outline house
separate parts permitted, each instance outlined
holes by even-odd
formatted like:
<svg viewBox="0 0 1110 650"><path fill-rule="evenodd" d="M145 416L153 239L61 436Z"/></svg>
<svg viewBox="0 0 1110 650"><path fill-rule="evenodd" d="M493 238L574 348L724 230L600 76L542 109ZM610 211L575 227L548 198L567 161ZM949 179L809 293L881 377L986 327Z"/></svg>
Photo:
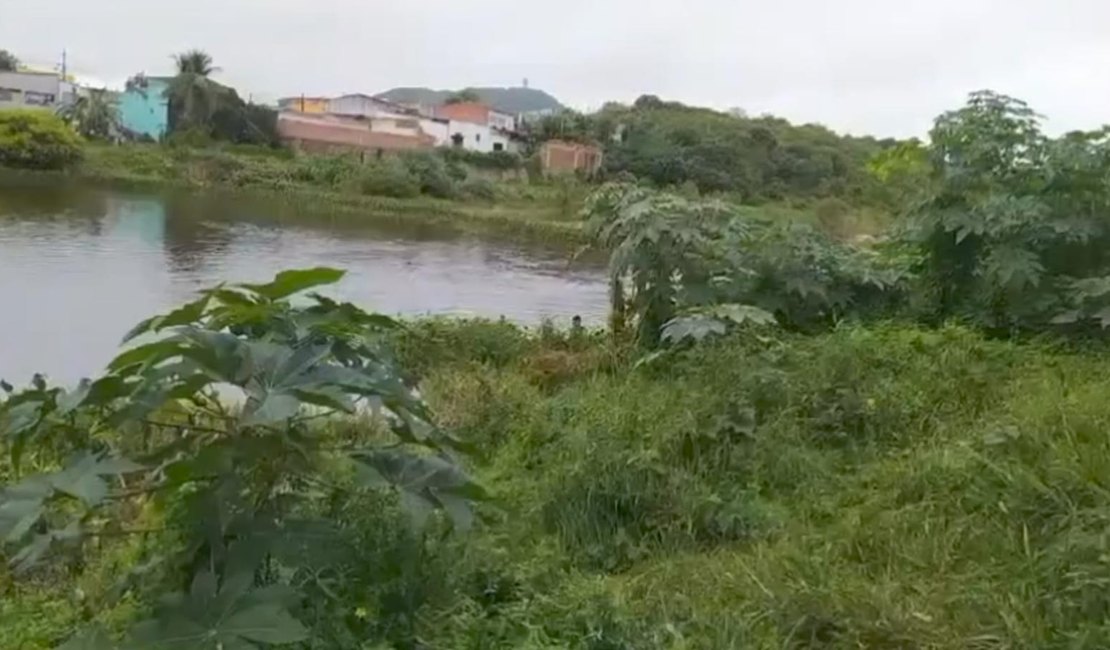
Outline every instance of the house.
<svg viewBox="0 0 1110 650"><path fill-rule="evenodd" d="M386 114L391 115L417 115L418 112L405 106L367 95L356 93L334 98L328 101L326 112L335 115L370 117Z"/></svg>
<svg viewBox="0 0 1110 650"><path fill-rule="evenodd" d="M541 145L538 154L541 167L545 175L578 174L591 177L599 171L602 161L602 150L596 145L558 140L549 140Z"/></svg>
<svg viewBox="0 0 1110 650"><path fill-rule="evenodd" d="M120 123L124 130L134 136L145 137L160 141L167 134L169 125L169 101L167 93L173 77L150 77L140 74L128 80L126 90L120 95L118 104Z"/></svg>
<svg viewBox="0 0 1110 650"><path fill-rule="evenodd" d="M312 97L300 96L298 97L292 97L282 98L278 100L278 107L280 111L289 111L302 113L319 114L327 113L331 99L326 97Z"/></svg>
<svg viewBox="0 0 1110 650"><path fill-rule="evenodd" d="M497 111L486 104L475 102L460 102L440 106L435 109L436 118L447 119L452 146L480 152L509 151L519 151L519 144L516 132L515 118L511 115Z"/></svg>
<svg viewBox="0 0 1110 650"><path fill-rule="evenodd" d="M12 72L0 72L0 108L42 108L52 110L71 102L76 98L74 85L54 72L20 71Z"/></svg>
<svg viewBox="0 0 1110 650"><path fill-rule="evenodd" d="M370 118L329 114L317 115L289 112L283 112L278 115L277 129L281 139L295 149L311 153L371 152L378 155L388 152L425 149L436 147L436 137L423 131L419 119L410 117L407 122L400 122L394 117Z"/></svg>

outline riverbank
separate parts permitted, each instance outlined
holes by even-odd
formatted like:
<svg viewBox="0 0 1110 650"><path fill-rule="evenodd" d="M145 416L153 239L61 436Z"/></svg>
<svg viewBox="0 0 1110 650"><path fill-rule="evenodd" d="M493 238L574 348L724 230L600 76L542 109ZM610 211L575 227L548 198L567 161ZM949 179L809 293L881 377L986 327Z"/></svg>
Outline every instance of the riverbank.
<svg viewBox="0 0 1110 650"><path fill-rule="evenodd" d="M36 172L2 169L2 175L40 182L83 183L122 189L199 191L253 196L273 200L295 209L301 207L346 218L421 225L463 233L575 249L587 243L578 211L594 186L571 178L533 181L522 170L470 169L459 163L448 163L435 153L421 154L406 167L396 160L361 162L354 157L298 156L289 151L227 145L202 148L133 143L119 145L85 143L83 161L67 172ZM777 202L746 206L739 196L725 197L745 216L770 220L802 221L830 229L836 236L874 235L888 223L889 215L873 208L847 205L840 201L810 202Z"/></svg>
<svg viewBox="0 0 1110 650"><path fill-rule="evenodd" d="M345 157L298 157L287 151L247 147L197 148L142 144L109 145L92 143L85 145L83 161L68 172L31 172L4 170L7 175L85 183L124 189L162 190L171 189L243 193L349 217L414 222L464 233L495 236L573 248L585 243L578 211L590 187L574 181L530 183L525 180L494 181L481 174L470 180L444 177L447 168L440 169L437 162L421 176L396 176L397 169L383 169ZM439 195L431 195L421 190L423 181Z"/></svg>
<svg viewBox="0 0 1110 650"><path fill-rule="evenodd" d="M1077 354L1047 347L990 341L967 328L851 327L820 336L741 334L677 355L662 368L635 367L636 352L597 332L525 331L506 323L434 321L415 321L396 342L402 365L417 378L440 423L475 449L467 463L493 496L472 532L450 536L405 532L400 513L381 504L349 511L360 527L365 572L326 582L334 609L367 641L382 647L638 649L797 648L1102 648L1109 642L1103 533L1110 495L1106 433L1110 426L1104 351ZM111 628L123 625L143 604L130 601L106 612L90 605L137 556L137 540L108 543L77 574L77 598L68 577L6 588L0 603L1 647L48 648L68 634L84 611ZM333 629L313 628L314 648L352 647L324 642Z"/></svg>

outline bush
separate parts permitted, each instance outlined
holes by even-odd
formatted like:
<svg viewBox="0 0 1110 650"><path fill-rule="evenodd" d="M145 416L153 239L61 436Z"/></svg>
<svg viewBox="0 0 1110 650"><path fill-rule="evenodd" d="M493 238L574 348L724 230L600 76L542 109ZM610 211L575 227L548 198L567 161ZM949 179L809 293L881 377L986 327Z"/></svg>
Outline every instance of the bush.
<svg viewBox="0 0 1110 650"><path fill-rule="evenodd" d="M443 158L433 153L418 152L405 155L402 159L410 174L414 176L418 182L421 193L438 198L453 198L459 193L456 183L451 176L447 165Z"/></svg>
<svg viewBox="0 0 1110 650"><path fill-rule="evenodd" d="M463 183L461 190L464 195L475 198L492 201L496 198L496 188L493 182L487 179L481 178L472 178Z"/></svg>
<svg viewBox="0 0 1110 650"><path fill-rule="evenodd" d="M63 170L79 162L82 157L81 141L78 135L59 117L50 112L30 109L0 111L0 166L41 170Z"/></svg>
<svg viewBox="0 0 1110 650"><path fill-rule="evenodd" d="M389 159L366 165L359 175L359 190L366 195L400 198L410 198L419 196L421 188L417 180L408 170L404 164L394 159Z"/></svg>

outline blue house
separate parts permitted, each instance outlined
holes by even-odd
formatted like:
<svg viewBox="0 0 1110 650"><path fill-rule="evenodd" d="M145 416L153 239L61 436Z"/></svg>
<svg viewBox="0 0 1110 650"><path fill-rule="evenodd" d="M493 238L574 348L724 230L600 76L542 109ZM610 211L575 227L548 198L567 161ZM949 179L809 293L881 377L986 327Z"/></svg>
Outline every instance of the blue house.
<svg viewBox="0 0 1110 650"><path fill-rule="evenodd" d="M140 74L128 81L127 89L119 98L119 111L121 123L124 129L139 137L147 136L155 140L161 140L166 134L168 130L169 115L167 91L172 77L149 77Z"/></svg>

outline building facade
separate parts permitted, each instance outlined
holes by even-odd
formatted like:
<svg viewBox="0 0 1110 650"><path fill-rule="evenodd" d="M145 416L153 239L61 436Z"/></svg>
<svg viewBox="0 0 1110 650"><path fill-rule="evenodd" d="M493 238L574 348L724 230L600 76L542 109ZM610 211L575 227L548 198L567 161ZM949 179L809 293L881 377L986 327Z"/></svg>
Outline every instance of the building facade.
<svg viewBox="0 0 1110 650"><path fill-rule="evenodd" d="M279 99L278 104L279 110L313 114L322 114L327 113L331 99L324 97L311 97L301 96L299 97L290 97Z"/></svg>
<svg viewBox="0 0 1110 650"><path fill-rule="evenodd" d="M167 94L171 78L167 77L147 77L139 75L128 82L127 88L119 97L119 111L120 123L124 130L134 136L150 138L154 140L162 140L167 133L169 126L169 100Z"/></svg>
<svg viewBox="0 0 1110 650"><path fill-rule="evenodd" d="M284 112L278 115L277 129L281 139L295 149L311 153L367 152L377 155L389 152L430 149L436 146L436 137L424 132L418 120L414 119L407 123L399 123L392 118L369 118L334 115L313 115L290 112Z"/></svg>
<svg viewBox="0 0 1110 650"><path fill-rule="evenodd" d="M70 83L62 79L57 73L45 72L16 71L18 72L0 72L0 108L40 108L52 110L72 102L75 98L75 87Z"/></svg>
<svg viewBox="0 0 1110 650"><path fill-rule="evenodd" d="M448 119L451 146L484 153L500 151L517 151L519 147L515 134L515 120L513 116L496 111L486 104L475 102L460 102L437 107L435 111L436 117Z"/></svg>
<svg viewBox="0 0 1110 650"><path fill-rule="evenodd" d="M596 145L556 140L551 140L542 144L538 153L542 170L545 175L580 174L588 177L596 174L600 169L602 162L602 150Z"/></svg>

